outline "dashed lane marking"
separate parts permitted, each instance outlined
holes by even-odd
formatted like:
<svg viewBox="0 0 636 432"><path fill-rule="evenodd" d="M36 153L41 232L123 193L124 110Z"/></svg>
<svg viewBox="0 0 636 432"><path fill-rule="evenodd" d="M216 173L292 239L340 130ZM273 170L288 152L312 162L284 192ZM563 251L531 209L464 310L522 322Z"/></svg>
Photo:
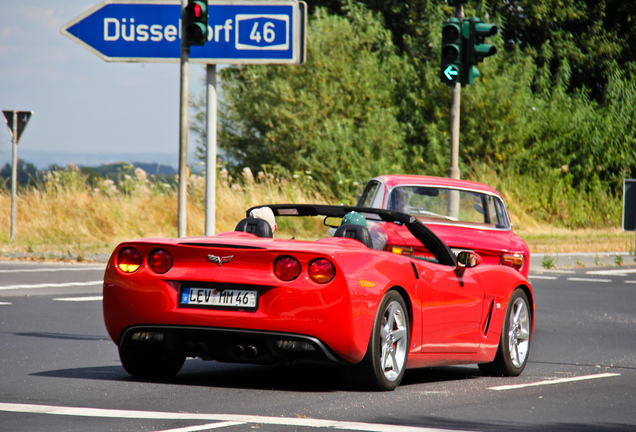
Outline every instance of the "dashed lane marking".
<svg viewBox="0 0 636 432"><path fill-rule="evenodd" d="M101 301L103 300L103 296L89 296L85 297L72 297L60 298L56 298L52 299L55 301L72 302L80 302L97 301Z"/></svg>
<svg viewBox="0 0 636 432"><path fill-rule="evenodd" d="M591 271L587 271L586 274L590 275L613 276L625 276L632 275L636 273L636 269L616 269L614 270L603 270Z"/></svg>
<svg viewBox="0 0 636 432"><path fill-rule="evenodd" d="M571 277L573 278L567 278L568 281L583 282L587 282L606 283L610 283L614 281L610 279L606 279L586 278L577 278Z"/></svg>
<svg viewBox="0 0 636 432"><path fill-rule="evenodd" d="M49 272L75 271L93 271L97 270L104 271L106 267L84 267L82 268L45 268L23 269L1 269L0 274L9 273L26 273Z"/></svg>
<svg viewBox="0 0 636 432"><path fill-rule="evenodd" d="M540 382L512 385L499 386L488 388L490 390L494 390L499 391L517 389L523 388L557 384L596 379L613 377L620 376L620 374L614 373L604 373L602 374L598 374L575 377L541 381Z"/></svg>
<svg viewBox="0 0 636 432"><path fill-rule="evenodd" d="M555 276L550 276L534 275L530 275L529 278L532 279L551 280L556 280L559 278Z"/></svg>
<svg viewBox="0 0 636 432"><path fill-rule="evenodd" d="M103 285L103 279L98 281L82 282L60 283L46 283L42 284L22 285L18 285L0 286L0 291L12 290L23 289L30 289L53 288L67 287L88 286L92 286Z"/></svg>
<svg viewBox="0 0 636 432"><path fill-rule="evenodd" d="M549 269L540 269L542 270L537 270L538 272L543 273L562 274L573 274L577 273L573 270L567 270Z"/></svg>

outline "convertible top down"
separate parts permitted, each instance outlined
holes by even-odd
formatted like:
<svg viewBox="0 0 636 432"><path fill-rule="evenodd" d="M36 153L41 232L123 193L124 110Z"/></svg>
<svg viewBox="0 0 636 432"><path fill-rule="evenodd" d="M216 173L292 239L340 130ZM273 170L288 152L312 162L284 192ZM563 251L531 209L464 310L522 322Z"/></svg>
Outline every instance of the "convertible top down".
<svg viewBox="0 0 636 432"><path fill-rule="evenodd" d="M120 243L111 255L104 277L104 320L110 336L118 346L123 367L133 376L166 377L177 374L188 356L217 361L259 363L290 362L327 363L346 369L365 387L386 391L398 387L406 368L477 363L486 373L513 376L521 374L528 360L535 306L531 287L524 275L510 267L481 265L481 257L471 250L454 251L414 216L388 210L343 206L311 205L268 205L280 226L283 217L318 219L335 228L343 217L353 211L363 215L367 225L339 225L333 237L326 237L326 227L318 228L312 240L289 239L277 232L275 236L266 220L249 217L239 222L235 231L208 236L171 239L141 239ZM373 236L404 234L405 227L411 237L408 248L393 244L390 250L374 250Z"/></svg>

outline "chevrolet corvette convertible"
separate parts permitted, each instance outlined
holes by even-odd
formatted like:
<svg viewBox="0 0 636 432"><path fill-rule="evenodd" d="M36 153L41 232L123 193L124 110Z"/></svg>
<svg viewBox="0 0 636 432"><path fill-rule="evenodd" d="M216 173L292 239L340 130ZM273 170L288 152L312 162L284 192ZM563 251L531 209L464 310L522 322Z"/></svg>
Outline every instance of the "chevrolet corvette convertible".
<svg viewBox="0 0 636 432"><path fill-rule="evenodd" d="M495 189L483 184L469 181L427 176L409 175L384 175L369 180L356 206L386 209L407 213L424 223L453 249L469 249L478 253L482 258L484 264L509 266L519 270L527 279L529 267L529 251L527 245L513 230L509 215L501 195ZM402 237L398 236L390 240L403 242Z"/></svg>
<svg viewBox="0 0 636 432"><path fill-rule="evenodd" d="M239 222L235 231L208 236L171 239L143 239L124 242L116 247L106 267L103 289L104 322L111 338L118 346L121 361L128 374L141 377L169 377L177 374L188 357L227 362L264 363L307 363L335 365L365 388L390 391L400 384L406 369L444 365L478 364L485 373L515 377L522 372L528 359L534 316L534 301L530 283L513 267L483 265L480 255L470 250L452 251L440 238L413 216L388 210L342 206L310 205L268 205L280 226L287 217L293 222L311 220L318 227L316 235L308 240L291 238L262 219L247 217ZM392 235L405 228L414 239L408 250L395 246L388 250L374 250L373 236ZM339 224L345 215L353 211L363 214L366 224ZM326 236L326 226L337 227L334 236Z"/></svg>

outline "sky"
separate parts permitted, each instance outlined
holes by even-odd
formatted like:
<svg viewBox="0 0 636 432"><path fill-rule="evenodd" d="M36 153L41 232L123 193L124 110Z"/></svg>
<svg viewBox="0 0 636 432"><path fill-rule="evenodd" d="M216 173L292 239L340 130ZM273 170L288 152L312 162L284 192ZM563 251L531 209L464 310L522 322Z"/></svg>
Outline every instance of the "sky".
<svg viewBox="0 0 636 432"><path fill-rule="evenodd" d="M0 0L0 110L34 111L21 137L18 146L18 157L46 169L52 162L63 166L69 163L90 166L123 161L154 162L177 167L179 147L179 63L139 63L107 62L60 33L62 26L97 4L101 0ZM190 64L190 95L204 94L205 65ZM2 116L0 127L0 167L11 160L12 145L9 132ZM190 131L188 153L193 155L196 145L196 137ZM195 163L191 155L188 164Z"/></svg>

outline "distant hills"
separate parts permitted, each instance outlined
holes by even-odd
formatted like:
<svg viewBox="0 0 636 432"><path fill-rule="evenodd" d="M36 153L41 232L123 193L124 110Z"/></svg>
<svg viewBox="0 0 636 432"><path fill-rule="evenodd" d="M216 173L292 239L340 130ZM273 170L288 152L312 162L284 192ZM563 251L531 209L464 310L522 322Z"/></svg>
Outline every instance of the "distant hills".
<svg viewBox="0 0 636 432"><path fill-rule="evenodd" d="M178 165L178 152L141 152L95 153L59 152L33 150L26 147L18 147L18 158L35 165L39 170L47 169L52 165L56 165L62 167L71 163L83 167L96 167L103 165L125 162L131 163L135 161L134 165L146 170L141 164L155 164L156 166L175 169ZM2 148L0 154L0 166L4 166L7 163L11 164L11 148ZM195 155L189 154L189 164L192 165L196 160ZM149 168L148 174L157 174Z"/></svg>
<svg viewBox="0 0 636 432"><path fill-rule="evenodd" d="M133 165L137 168L143 169L148 175L165 176L177 175L177 170L171 166L167 166L156 163L130 162L130 165ZM108 178L112 178L114 173L115 176L122 167L123 163L112 163L110 164L104 164L94 167L79 166L84 171L88 171L100 177Z"/></svg>

